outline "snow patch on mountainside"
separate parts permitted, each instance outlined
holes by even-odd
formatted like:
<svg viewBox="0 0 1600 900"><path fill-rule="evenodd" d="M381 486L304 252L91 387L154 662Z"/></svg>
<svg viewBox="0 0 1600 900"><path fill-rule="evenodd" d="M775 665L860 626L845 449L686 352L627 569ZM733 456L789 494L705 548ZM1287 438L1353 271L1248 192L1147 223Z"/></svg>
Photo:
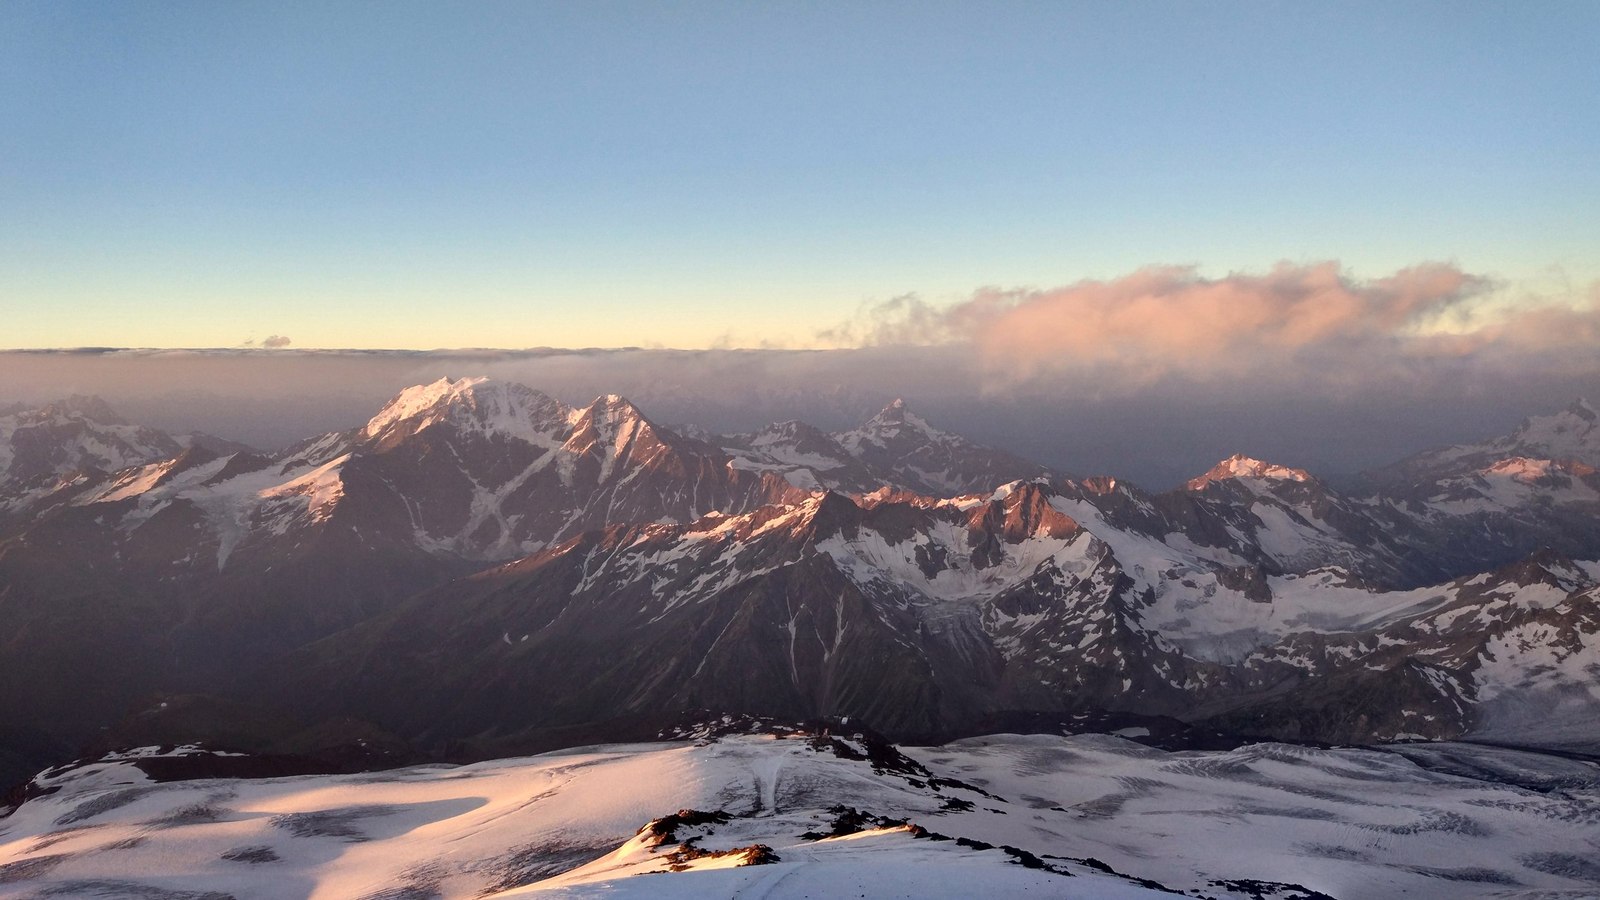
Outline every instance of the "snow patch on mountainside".
<svg viewBox="0 0 1600 900"><path fill-rule="evenodd" d="M1431 497L1425 502L1429 511L1439 515L1460 516L1489 512L1511 512L1539 505L1600 504L1600 492L1584 478L1595 474L1595 469L1584 464L1522 457L1508 457L1482 469L1438 482Z"/></svg>
<svg viewBox="0 0 1600 900"><path fill-rule="evenodd" d="M926 531L895 543L888 540L879 532L863 529L854 536L835 535L817 543L817 549L829 556L860 585L886 579L917 595L944 602L978 602L1050 565L1074 572L1086 571L1093 537L1083 532L1065 538L1031 536L1015 544L1001 544L1002 556L988 565L979 565L970 554L952 553L941 554L942 563L930 577L923 568L932 548L966 548L968 529L957 523L938 521Z"/></svg>
<svg viewBox="0 0 1600 900"><path fill-rule="evenodd" d="M292 515L278 515L271 525L273 533L284 534L293 520L292 513L303 513L305 518L313 523L324 521L331 515L335 506L344 495L344 482L341 476L341 468L352 458L347 454L328 462L299 477L261 491L257 495L264 503L287 506Z"/></svg>

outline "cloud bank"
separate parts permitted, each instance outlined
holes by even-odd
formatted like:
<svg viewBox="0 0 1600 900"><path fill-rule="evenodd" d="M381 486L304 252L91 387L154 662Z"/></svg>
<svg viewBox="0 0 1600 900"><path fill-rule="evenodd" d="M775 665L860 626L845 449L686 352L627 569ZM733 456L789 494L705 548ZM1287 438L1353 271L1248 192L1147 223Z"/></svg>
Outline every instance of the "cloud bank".
<svg viewBox="0 0 1600 900"><path fill-rule="evenodd" d="M612 391L631 397L656 421L736 432L795 417L831 429L855 424L900 395L932 422L1076 474L1114 474L1160 488L1178 483L1236 451L1330 475L1385 464L1427 447L1503 434L1526 415L1557 410L1579 395L1600 400L1600 287L1561 298L1513 297L1505 287L1447 265L1420 265L1379 279L1357 279L1330 263L1209 279L1182 267L1147 268L1121 278L1039 290L983 290L943 308L909 295L867 309L855 320L822 333L832 350L703 350L323 351L288 348L221 351L77 351L0 353L0 407L85 392L102 395L129 418L174 431L202 430L269 449L318 432L358 426L400 388L445 376L480 374L524 382L574 404Z"/></svg>
<svg viewBox="0 0 1600 900"><path fill-rule="evenodd" d="M1045 290L982 289L966 300L939 309L909 294L866 309L857 320L819 333L820 342L861 346L938 345L967 347L989 385L1009 389L1060 378L1093 376L1100 390L1139 389L1172 377L1208 382L1254 379L1265 375L1350 389L1478 364L1511 371L1594 372L1600 340L1600 289L1591 286L1586 297L1504 303L1494 282L1445 264L1422 264L1382 278L1357 280L1333 262L1299 266L1283 263L1266 273L1204 278L1192 267L1150 267L1110 281L1087 281Z"/></svg>

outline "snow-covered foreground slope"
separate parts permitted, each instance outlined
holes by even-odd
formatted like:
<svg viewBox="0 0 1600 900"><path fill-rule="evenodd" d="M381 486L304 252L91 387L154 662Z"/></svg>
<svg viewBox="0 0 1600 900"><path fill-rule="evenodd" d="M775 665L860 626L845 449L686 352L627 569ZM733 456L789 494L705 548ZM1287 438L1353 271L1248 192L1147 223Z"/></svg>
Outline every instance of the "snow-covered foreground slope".
<svg viewBox="0 0 1600 900"><path fill-rule="evenodd" d="M1468 745L1416 745L1385 752L1258 744L1227 752L1164 753L1112 736L992 736L906 752L846 733L830 737L779 728L772 733L670 743L599 746L460 767L430 766L359 775L153 782L135 759L110 760L39 776L33 797L0 824L0 897L274 898L1000 896L1131 898L1167 896L1162 889L1209 897L1594 897L1600 889L1600 769L1589 763Z"/></svg>

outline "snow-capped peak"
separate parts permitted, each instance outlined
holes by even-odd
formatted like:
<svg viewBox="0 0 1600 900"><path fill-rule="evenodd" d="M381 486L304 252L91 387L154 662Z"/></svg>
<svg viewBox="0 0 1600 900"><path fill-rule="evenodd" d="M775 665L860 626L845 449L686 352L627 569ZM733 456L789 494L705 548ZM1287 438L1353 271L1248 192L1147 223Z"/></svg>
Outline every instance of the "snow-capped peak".
<svg viewBox="0 0 1600 900"><path fill-rule="evenodd" d="M1593 465L1600 464L1600 415L1586 399L1580 398L1561 411L1547 415L1530 417L1511 435L1492 445L1497 450L1502 450L1524 456L1552 459L1577 459Z"/></svg>
<svg viewBox="0 0 1600 900"><path fill-rule="evenodd" d="M369 437L378 435L399 422L415 418L436 411L453 400L463 397L473 388L488 381L485 376L464 378L453 382L445 376L432 383L416 385L406 388L380 410L367 424L362 433Z"/></svg>
<svg viewBox="0 0 1600 900"><path fill-rule="evenodd" d="M599 451L602 462L599 478L605 482L618 461L627 455L636 442L648 443L659 448L660 436L653 425L636 406L619 394L607 394L596 399L589 406L574 410L567 417L572 430L562 446L565 451L580 455Z"/></svg>
<svg viewBox="0 0 1600 900"><path fill-rule="evenodd" d="M1552 460L1513 456L1495 462L1478 473L1482 476L1509 478L1527 484L1534 484L1553 476L1568 475L1588 475L1594 472L1595 468L1577 460Z"/></svg>
<svg viewBox="0 0 1600 900"><path fill-rule="evenodd" d="M591 409L602 411L611 416L636 417L643 415L639 409L625 397L619 394L609 393L598 398L590 405Z"/></svg>
<svg viewBox="0 0 1600 900"><path fill-rule="evenodd" d="M800 434L805 431L816 430L810 426L797 420L786 420L766 425L750 434L750 443L754 446L766 446L793 441Z"/></svg>
<svg viewBox="0 0 1600 900"><path fill-rule="evenodd" d="M1190 490L1200 490L1215 482L1234 479L1257 479L1281 481L1306 482L1312 480L1307 471L1270 463L1241 454L1236 454L1221 461L1206 473L1188 482L1186 486Z"/></svg>
<svg viewBox="0 0 1600 900"><path fill-rule="evenodd" d="M647 423L641 410L624 396L612 393L598 397L587 406L572 409L567 416L568 424L581 430L586 423L597 428L607 429L632 423Z"/></svg>
<svg viewBox="0 0 1600 900"><path fill-rule="evenodd" d="M1555 435L1563 435L1575 432L1583 433L1593 428L1600 415L1586 399L1578 398L1562 410L1543 416L1533 416L1524 420L1514 436L1524 441L1547 439Z"/></svg>
<svg viewBox="0 0 1600 900"><path fill-rule="evenodd" d="M1600 414L1586 398L1578 398L1560 411L1525 418L1516 430L1499 437L1479 442L1455 445L1423 452L1377 473L1381 477L1401 477L1408 481L1424 481L1482 472L1503 462L1521 459L1540 461L1573 461L1600 468Z"/></svg>
<svg viewBox="0 0 1600 900"><path fill-rule="evenodd" d="M922 418L909 410L903 398L896 398L887 405L869 422L867 426L906 426L925 433L934 434L939 433Z"/></svg>
<svg viewBox="0 0 1600 900"><path fill-rule="evenodd" d="M908 409L903 399L896 398L871 419L858 428L834 436L837 441L853 454L860 455L860 449L863 444L886 448L890 442L902 439L902 435L912 436L923 441L946 441L953 437L930 426L928 422Z"/></svg>
<svg viewBox="0 0 1600 900"><path fill-rule="evenodd" d="M127 421L118 415L105 400L97 396L89 395L73 395L63 399L54 401L35 411L34 415L40 420L67 420L78 419L87 420L107 425L127 425Z"/></svg>
<svg viewBox="0 0 1600 900"><path fill-rule="evenodd" d="M447 378L405 389L379 411L362 429L362 436L369 439L404 437L445 421L471 430L508 435L528 440L549 430L547 420L565 420L571 411L550 397L521 384L497 381L479 375L453 381Z"/></svg>
<svg viewBox="0 0 1600 900"><path fill-rule="evenodd" d="M1509 457L1496 462L1484 470L1484 474L1499 475L1529 481L1548 476L1554 463L1550 460L1531 459L1526 457Z"/></svg>
<svg viewBox="0 0 1600 900"><path fill-rule="evenodd" d="M60 475L82 468L95 468L109 472L170 457L181 451L181 445L166 433L132 424L118 415L100 397L76 395L35 408L14 409L0 416L0 478L24 479L48 473Z"/></svg>

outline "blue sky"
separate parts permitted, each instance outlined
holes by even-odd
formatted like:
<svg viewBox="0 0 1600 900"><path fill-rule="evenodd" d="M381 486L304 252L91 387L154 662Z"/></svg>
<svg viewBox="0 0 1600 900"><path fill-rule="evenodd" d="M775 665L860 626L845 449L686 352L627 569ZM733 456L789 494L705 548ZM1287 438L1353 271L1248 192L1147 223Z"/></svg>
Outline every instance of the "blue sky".
<svg viewBox="0 0 1600 900"><path fill-rule="evenodd" d="M1497 279L1507 293L1561 294L1600 276L1600 3L747 3L7 3L0 15L0 346L229 346L279 333L306 347L802 345L867 305L907 293L949 304L986 285L1047 287L1121 275L1150 264L1196 264L1209 275L1330 259L1367 278L1432 259Z"/></svg>

